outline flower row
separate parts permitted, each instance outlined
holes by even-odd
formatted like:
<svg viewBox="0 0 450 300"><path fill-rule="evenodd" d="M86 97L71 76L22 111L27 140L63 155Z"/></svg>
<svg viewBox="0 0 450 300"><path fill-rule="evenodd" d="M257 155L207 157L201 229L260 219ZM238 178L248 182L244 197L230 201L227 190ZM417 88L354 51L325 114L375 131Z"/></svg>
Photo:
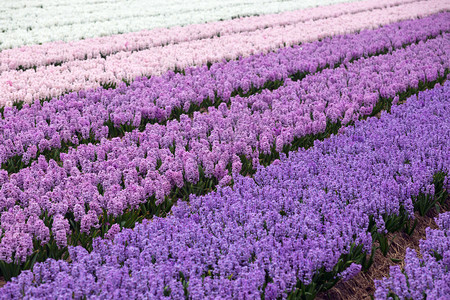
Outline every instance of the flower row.
<svg viewBox="0 0 450 300"><path fill-rule="evenodd" d="M302 146L306 139L329 134L328 125L336 127L341 123L346 124L375 111L381 100L388 100L403 93L409 94L445 78L450 64L450 33L385 55L359 60L336 69L326 70L297 82L287 81L284 87L272 92L268 91L246 98L237 97L231 100L229 109L224 102L218 108L210 107L206 113L195 112L192 119L185 115L178 120L169 121L166 125L148 123L144 131L134 130L121 138L104 139L97 145L81 145L67 153L61 153L58 163L53 160L48 161L42 156L30 166L10 175L5 171L0 172L0 208L3 215L18 215L13 220L20 220L10 225L2 219L1 226L5 236L12 237L19 233L22 238L14 242L4 236L0 245L1 260L12 262L12 256L18 262L26 260L36 247L52 242L61 247L81 242L71 234L79 231L86 234L105 230L104 224L127 222L122 216L128 214L127 219L134 220L141 216L154 214L160 206L170 206L170 201L184 191L184 195L190 195L199 186L204 190L214 184L226 185L231 181L230 173L249 174L261 163L266 164L278 157L280 152L287 152ZM419 186L411 183L411 189L416 190ZM33 239L40 242L33 246ZM448 140L442 134L442 140Z"/></svg>
<svg viewBox="0 0 450 300"><path fill-rule="evenodd" d="M6 71L0 74L0 105L10 106L17 101L24 101L29 104L36 100L55 97L68 92L94 88L107 84L118 84L125 80L129 82L133 81L136 77L163 74L168 70L176 68L183 69L193 65L202 65L208 62L213 62L270 51L288 45L311 41L333 35L352 32L367 28L371 28L405 19L428 15L448 8L447 0L430 0L347 15L342 15L335 18L323 19L283 26L275 26L250 32L232 34L205 40L197 40L134 52L120 52L105 58L98 58L78 61L71 61L58 66L42 66L35 69Z"/></svg>
<svg viewBox="0 0 450 300"><path fill-rule="evenodd" d="M439 215L436 221L438 229L426 228L426 239L420 241L420 252L422 258L418 258L415 250L407 248L404 268L403 272L399 266L390 267L390 277L385 278L381 281L376 281L376 285L377 289L375 295L376 299L385 299L396 296L396 299L446 299L450 294L450 211Z"/></svg>
<svg viewBox="0 0 450 300"><path fill-rule="evenodd" d="M300 47L284 48L279 51L265 55L256 55L236 61L217 63L208 67L188 68L184 75L170 72L160 77L143 78L134 82L128 88L124 85L114 90L99 89L95 91L72 93L42 104L25 105L22 109L12 108L5 108L0 124L0 161L10 171L19 169L46 151L51 158L54 152L64 151L69 146L76 146L80 143L94 142L124 134L123 130L129 131L136 128L144 129L146 124L150 122L163 123L168 120L177 118L184 113L191 113L202 108L207 109L209 105L217 107L222 101L230 102L231 97L238 92L242 95L254 94L256 90L269 86L276 87L289 77L297 78L324 68L364 57L385 53L419 41L438 36L441 32L450 30L450 13L442 13L422 19L400 22L374 30L363 31L357 34L339 36L319 42L304 44ZM238 101L240 97L231 99L232 102Z"/></svg>
<svg viewBox="0 0 450 300"><path fill-rule="evenodd" d="M275 2L264 0L235 0L219 1L215 0L203 1L195 0L185 3L174 1L132 2L122 0L112 3L105 1L96 1L62 3L58 1L49 1L33 4L27 3L22 6L18 5L7 6L2 8L3 14L8 15L7 22L1 23L2 37L0 44L0 49L4 49L23 45L62 40L67 41L163 27L181 26L238 17L242 15L265 14L272 14L288 10L303 9L318 5L326 5L350 1L346 0L292 1Z"/></svg>
<svg viewBox="0 0 450 300"><path fill-rule="evenodd" d="M349 14L367 10L392 6L412 2L412 0L385 0L376 2L364 1L354 2L350 4L339 4L328 7L318 7L269 15L256 16L203 24L194 24L182 27L168 28L158 28L137 32L82 40L70 42L61 42L45 43L41 45L31 45L19 48L7 49L0 52L0 72L18 69L25 69L76 60L81 60L107 56L119 52L124 52L138 51L154 47L206 38L210 38L240 32L247 32L268 27L284 25L312 20L336 17L343 14Z"/></svg>
<svg viewBox="0 0 450 300"><path fill-rule="evenodd" d="M347 279L358 272L364 259L354 253L371 251L372 237L367 231L372 220L376 221L379 231L383 231L386 218L399 214L403 208L411 216L415 198L421 194L432 195L436 193L432 175L450 170L449 110L450 84L442 86L409 99L406 104L392 108L392 114L382 114L380 119L373 118L343 129L340 135L315 144L314 148L293 153L266 168L260 168L253 179L235 175L234 188L227 187L202 197L191 197L190 204L180 201L167 218L157 218L137 224L134 230L113 226L105 239L96 239L91 254L79 246L69 248L71 262L51 259L35 265L33 271L25 271L0 291L0 297L20 298L24 295L35 298L75 297L122 298L225 298L229 299L258 298L276 299L307 291L311 295L317 292L316 288L328 283L324 278L338 276ZM2 223L13 228L19 219L25 220L27 215L13 209L2 217ZM60 214L55 217L53 232L57 234L69 227ZM2 237L10 247L26 237L20 230L16 235ZM450 187L447 175L443 182L445 189Z"/></svg>

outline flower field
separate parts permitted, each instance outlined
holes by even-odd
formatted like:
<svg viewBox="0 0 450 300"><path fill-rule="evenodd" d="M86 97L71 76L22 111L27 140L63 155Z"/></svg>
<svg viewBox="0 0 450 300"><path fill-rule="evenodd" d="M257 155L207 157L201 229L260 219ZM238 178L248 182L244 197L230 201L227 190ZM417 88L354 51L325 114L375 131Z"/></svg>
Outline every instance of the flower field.
<svg viewBox="0 0 450 300"><path fill-rule="evenodd" d="M447 0L311 1L226 0L158 1L145 5L140 1L23 0L7 3L0 11L0 299L336 299L330 294L346 299L450 299L450 81L450 4ZM357 279L376 270L362 294L345 293L340 287L360 284ZM397 236L410 238L412 245L404 244L401 259L390 257ZM422 236L416 229L424 219L430 224ZM390 269L381 272L379 259L389 261Z"/></svg>

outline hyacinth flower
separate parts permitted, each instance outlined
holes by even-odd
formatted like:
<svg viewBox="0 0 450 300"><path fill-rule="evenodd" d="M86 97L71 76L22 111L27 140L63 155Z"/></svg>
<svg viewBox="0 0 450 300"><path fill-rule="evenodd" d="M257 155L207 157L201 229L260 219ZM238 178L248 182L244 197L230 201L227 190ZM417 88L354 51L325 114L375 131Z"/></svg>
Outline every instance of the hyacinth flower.
<svg viewBox="0 0 450 300"><path fill-rule="evenodd" d="M381 280L375 281L376 287L375 299L387 299L390 297L396 299L446 299L450 294L450 213L446 212L439 215L435 222L439 228L437 229L426 228L426 239L420 241L420 250L422 258L418 258L416 251L408 248L405 257L405 265L403 270L398 266L394 266L390 268L390 276Z"/></svg>
<svg viewBox="0 0 450 300"><path fill-rule="evenodd" d="M387 101L403 90L402 98L412 92L411 85L416 89L427 87L445 78L448 62L448 34L389 54L350 63L343 67L309 76L299 82L289 82L281 89L266 92L231 103L230 109L223 103L216 109L211 107L206 115L196 111L192 119L185 115L164 125L149 123L144 131L135 130L120 138L104 139L97 145L81 145L77 148L61 154L61 161L47 160L42 156L29 167L9 176L2 171L3 182L0 191L2 211L11 211L18 204L24 212L30 207L40 207L41 213L37 215L43 220L46 227L51 228L54 216L61 215L68 221L70 227L65 232L70 244L81 244L89 248L95 236L104 236L111 226L116 223L124 227L132 227L136 222L154 215L164 215L178 198L188 198L191 193L210 191L217 184L225 185L231 183L231 172L251 175L260 164L264 165L280 157L279 149L286 153L301 146L311 145L314 139L327 137L331 132L327 130L327 122L332 121L350 123L373 111L380 96ZM15 258L13 263L17 264L30 260L25 257L43 247L52 247L47 252L58 258L65 243L54 239L52 234L48 243L37 240L27 244L25 254ZM422 185L415 184L409 196L433 195L431 174L425 177L428 183L426 190L421 191ZM383 227L385 213L398 213L400 207L383 213L370 223L374 231ZM347 91L340 99L336 96L339 90ZM412 211L409 204L402 204L408 213ZM441 88L435 97L441 97L444 92ZM389 189L391 183L380 185ZM363 98L353 96L363 92ZM24 231L33 238L33 232ZM58 230L60 239L64 230ZM7 248L10 254L17 250ZM402 61L402 68L395 67ZM24 223L29 216L25 212ZM8 230L5 235L13 234ZM298 101L298 94L303 100ZM376 205L372 212L377 212Z"/></svg>
<svg viewBox="0 0 450 300"><path fill-rule="evenodd" d="M68 4L53 1L47 6L37 6L38 10L26 6L12 5L5 7L5 13L12 16L0 45L0 50L11 48L15 51L17 46L29 45L11 54L27 53L27 48L44 42L45 49L54 55L62 55L53 49L60 46L66 53L68 59L74 56L79 59L95 57L99 48L106 52L114 50L131 51L142 50L146 45L157 46L239 32L253 31L262 28L333 17L341 15L410 3L413 0L384 0L373 3L369 1L354 1L350 6L346 0L290 1L286 1L282 3L228 0L226 6L215 0L202 3L201 10L198 2L191 2L185 5L176 2L158 2L158 6L150 9L141 3L130 4L125 12L122 8L122 1L112 6L105 3L87 3L81 7L77 2ZM86 43L80 43L79 39L86 39ZM65 44L74 44L73 48ZM82 48L76 52L75 47ZM141 39L140 43L134 39ZM50 41L57 41L52 43L46 44ZM52 57L46 59L51 61ZM89 15L88 19L84 16Z"/></svg>
<svg viewBox="0 0 450 300"><path fill-rule="evenodd" d="M404 4L412 2L411 0L383 0L376 3L369 1L358 1L351 4L335 4L330 7L314 7L306 9L267 15L255 16L217 22L209 22L205 24L191 24L183 27L167 28L161 28L94 38L86 38L82 40L67 42L54 42L30 45L23 47L8 49L3 49L0 53L0 72L18 69L27 69L40 66L60 64L67 61L90 59L110 55L120 52L126 52L137 51L169 44L173 44L207 38L212 38L218 35L223 36L229 34L247 32L267 27L280 26L312 20L322 19L369 10ZM3 38L0 44L2 48L6 47L7 42ZM17 38L11 43L20 44ZM22 42L27 41L21 33ZM305 2L295 4L303 6ZM71 34L76 33L70 29ZM91 24L86 24L91 29ZM337 1L325 1L331 3ZM19 25L25 26L23 23Z"/></svg>
<svg viewBox="0 0 450 300"><path fill-rule="evenodd" d="M217 63L213 65L186 69L184 74L169 72L164 75L138 79L127 88L124 84L114 90L81 91L50 100L42 105L37 103L17 109L6 108L0 121L0 126L3 130L0 141L6 147L0 150L0 161L4 169L15 172L28 165L40 155L44 155L48 159L59 160L61 152L66 152L71 147L76 147L80 144L97 143L103 138L117 137L135 129L144 130L147 123L157 123L164 124L168 121L180 118L181 114L193 115L193 112L219 106L223 102L228 103L242 101L236 95L247 97L265 89L274 89L290 78L294 80L301 79L307 74L316 73L321 70L364 57L385 53L438 35L443 31L450 30L449 13L441 13L424 19L403 21L374 30L365 30L357 34L342 35L316 42L304 44L300 47L284 48L276 52L265 55L255 55L235 61ZM361 45L355 48L355 44Z"/></svg>
<svg viewBox="0 0 450 300"><path fill-rule="evenodd" d="M312 148L291 153L265 168L260 166L253 178L235 175L233 187L223 187L204 196L192 196L189 203L180 201L165 218L158 217L136 224L135 228L118 230L116 225L105 239L95 239L90 252L80 246L69 248L71 262L49 259L43 263L37 263L32 271L24 271L0 290L0 298L20 297L49 298L60 297L119 298L123 297L140 298L186 297L195 299L212 298L264 298L313 297L317 292L330 288L338 279L347 280L358 273L364 265L365 253L370 252L373 238L368 230L372 219L376 221L379 232L388 231L388 225L383 216L400 214L402 206L409 216L413 216L415 196L421 193L434 193L437 185L433 185L433 175L440 172L448 174L450 168L448 119L450 83L410 98L404 105L392 107L391 114L382 113L380 119L372 118L342 129L339 135L315 144ZM430 249L437 249L437 253L447 255L446 247L435 247L443 241L441 234L428 232L433 241L421 246L429 257ZM444 216L437 221L441 228L450 224ZM420 277L413 285L422 288L425 278ZM445 176L441 187L449 189L449 177ZM435 254L432 270L437 271ZM439 295L440 287L433 295Z"/></svg>
<svg viewBox="0 0 450 300"><path fill-rule="evenodd" d="M127 52L120 52L104 58L98 57L93 59L70 61L59 66L54 65L38 67L34 69L5 71L0 74L0 93L1 105L12 106L15 101L30 103L35 101L59 96L68 92L100 87L117 85L125 81L129 83L137 77L161 75L169 70L181 70L193 65L205 65L209 62L215 62L249 56L258 53L266 53L284 47L312 41L339 34L352 33L364 29L374 28L402 20L423 17L448 9L447 0L428 0L385 7L351 14L347 14L332 18L322 19L260 29L250 32L232 34L211 39L197 40L139 51ZM12 81L12 86L5 82Z"/></svg>

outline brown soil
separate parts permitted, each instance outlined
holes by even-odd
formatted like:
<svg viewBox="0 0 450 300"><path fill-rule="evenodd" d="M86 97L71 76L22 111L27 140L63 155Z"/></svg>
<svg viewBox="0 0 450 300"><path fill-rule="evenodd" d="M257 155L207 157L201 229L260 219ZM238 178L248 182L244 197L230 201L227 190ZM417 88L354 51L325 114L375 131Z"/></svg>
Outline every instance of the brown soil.
<svg viewBox="0 0 450 300"><path fill-rule="evenodd" d="M371 299L375 291L375 287L374 280L389 276L389 267L395 265L404 266L404 259L407 247L414 249L419 253L419 241L426 238L426 228L430 227L435 229L437 226L434 221L434 217L438 215L436 212L431 212L426 216L421 217L418 213L414 214L418 222L413 234L410 236L403 232L392 233L388 234L389 241L392 241L387 256L383 256L380 250L376 251L373 264L367 272L362 272L347 282L338 282L335 287L326 292L320 293L316 299L327 300L362 300ZM446 211L449 209L446 206Z"/></svg>
<svg viewBox="0 0 450 300"><path fill-rule="evenodd" d="M0 277L0 288L4 286L6 283L3 277Z"/></svg>

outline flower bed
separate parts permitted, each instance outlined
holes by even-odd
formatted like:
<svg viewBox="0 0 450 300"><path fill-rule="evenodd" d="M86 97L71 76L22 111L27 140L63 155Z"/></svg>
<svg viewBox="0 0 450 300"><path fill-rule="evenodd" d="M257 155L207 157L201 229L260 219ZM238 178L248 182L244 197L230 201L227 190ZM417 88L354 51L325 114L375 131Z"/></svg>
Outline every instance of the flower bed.
<svg viewBox="0 0 450 300"><path fill-rule="evenodd" d="M2 24L2 39L0 43L0 49L61 40L67 41L163 27L181 26L235 18L251 15L270 14L291 10L302 9L320 5L338 4L344 2L355 2L348 0L337 0L295 1L289 0L278 3L270 1L240 0L232 0L222 1L212 0L204 1L194 0L186 3L175 1L132 2L121 0L112 2L108 1L63 1L59 0L37 1L28 1L24 0L6 4L2 8L2 13L8 17L8 22ZM356 6L371 6L366 4L352 4ZM395 0L401 3L408 2L408 0ZM387 1L383 1L385 6Z"/></svg>
<svg viewBox="0 0 450 300"><path fill-rule="evenodd" d="M356 122L355 127L348 127L337 136L316 144L314 148L293 153L267 168L260 168L253 179L237 176L233 188L227 187L202 197L191 197L190 205L181 201L166 218L155 218L119 232L117 227L112 228L107 239L96 239L91 254L81 247L70 248L71 262L50 260L36 265L33 271L25 271L0 291L2 297L107 297L166 297L199 299L209 297L241 298L245 296L270 298L312 295L335 282L334 275L348 278L357 273L366 262L364 253L370 250L373 236L384 232L402 229L422 195L442 194L435 187L448 188L449 157L445 155L450 151L448 124L450 84L446 84L411 98L405 104L392 109L392 114L382 114L379 120L375 118Z"/></svg>
<svg viewBox="0 0 450 300"><path fill-rule="evenodd" d="M0 192L2 216L13 212L20 225L7 227L1 222L5 236L19 233L23 238L13 246L9 243L0 245L3 260L23 262L43 245L50 248L47 252L59 257L59 247L80 243L88 247L95 236L104 234L115 222L127 227L133 226L137 220L167 211L177 197L185 197L200 190L204 193L217 184L224 185L230 183L232 173L251 174L260 163L266 165L279 157L281 153L310 145L314 139L325 137L336 131L341 123L346 124L377 111L380 103L388 104L426 87L430 87L445 78L449 67L449 33L439 37L384 55L356 61L339 68L312 75L299 82L287 82L284 87L273 92L266 92L247 98L237 98L228 109L223 102L218 109L210 108L207 114L195 113L192 119L185 115L164 125L148 124L144 131L134 130L123 137L110 140L104 139L98 144L81 145L77 148L61 154L59 163L52 159L48 163L43 155L28 167L9 177L6 171L2 171ZM24 226L28 221L35 225L30 227Z"/></svg>
<svg viewBox="0 0 450 300"><path fill-rule="evenodd" d="M339 16L335 18L315 20L308 23L299 23L283 26L276 26L245 33L238 33L206 40L197 40L134 52L121 52L107 57L78 61L71 61L58 66L42 66L35 69L5 71L0 74L0 105L12 106L15 101L29 103L47 98L56 97L68 92L99 87L103 85L118 84L125 80L129 82L140 76L150 76L162 74L171 69L183 69L193 65L199 65L260 53L265 53L283 47L297 44L344 33L349 33L368 28L372 28L406 19L424 16L448 9L447 0L432 0L415 2L398 6Z"/></svg>
<svg viewBox="0 0 450 300"><path fill-rule="evenodd" d="M416 252L412 249L407 249L403 271L399 266L391 267L390 272L390 277L384 279L376 282L377 288L375 295L375 299L388 299L388 297L397 297L394 299L423 299L425 295L429 299L444 299L450 295L450 212L440 214L436 221L439 227L438 229L433 229L427 228L427 235L426 239L421 241L420 248L420 253L423 258L418 258Z"/></svg>
<svg viewBox="0 0 450 300"><path fill-rule="evenodd" d="M148 48L213 37L218 35L222 36L235 33L253 31L267 27L277 26L320 19L330 18L345 14L349 14L373 9L399 5L414 2L410 0L383 0L375 3L370 1L360 1L349 4L338 4L327 7L320 6L304 10L288 11L278 14L264 15L203 24L192 24L187 26L171 28L157 28L149 30L81 40L69 42L59 42L45 43L41 45L28 45L20 48L6 49L0 52L0 72L18 69L27 69L41 66L59 64L67 61L90 59L114 54L118 52L126 52L139 51Z"/></svg>
<svg viewBox="0 0 450 300"><path fill-rule="evenodd" d="M123 135L125 131L136 129L143 130L148 123L157 123L164 124L168 121L178 119L183 114L192 114L196 111L206 110L210 107L218 107L222 102L231 103L259 103L263 98L257 95L250 99L241 99L235 95L250 96L267 89L275 89L291 79L296 80L301 79L308 74L314 74L328 67L334 68L358 59L387 53L432 38L450 30L450 13L441 13L427 18L397 23L374 30L363 31L357 34L339 36L319 42L304 44L300 47L288 48L265 55L255 55L241 60L214 64L210 68L204 67L187 69L184 75L171 73L159 77L143 78L135 82L128 87L124 85L114 90L99 89L95 91L73 93L42 104L26 105L21 110L5 108L0 124L4 129L0 138L0 162L6 170L17 171L41 155L58 160L60 152L66 152L69 146L75 147L82 143L97 143L103 138L111 138ZM275 97L279 94L263 92L264 97Z"/></svg>

